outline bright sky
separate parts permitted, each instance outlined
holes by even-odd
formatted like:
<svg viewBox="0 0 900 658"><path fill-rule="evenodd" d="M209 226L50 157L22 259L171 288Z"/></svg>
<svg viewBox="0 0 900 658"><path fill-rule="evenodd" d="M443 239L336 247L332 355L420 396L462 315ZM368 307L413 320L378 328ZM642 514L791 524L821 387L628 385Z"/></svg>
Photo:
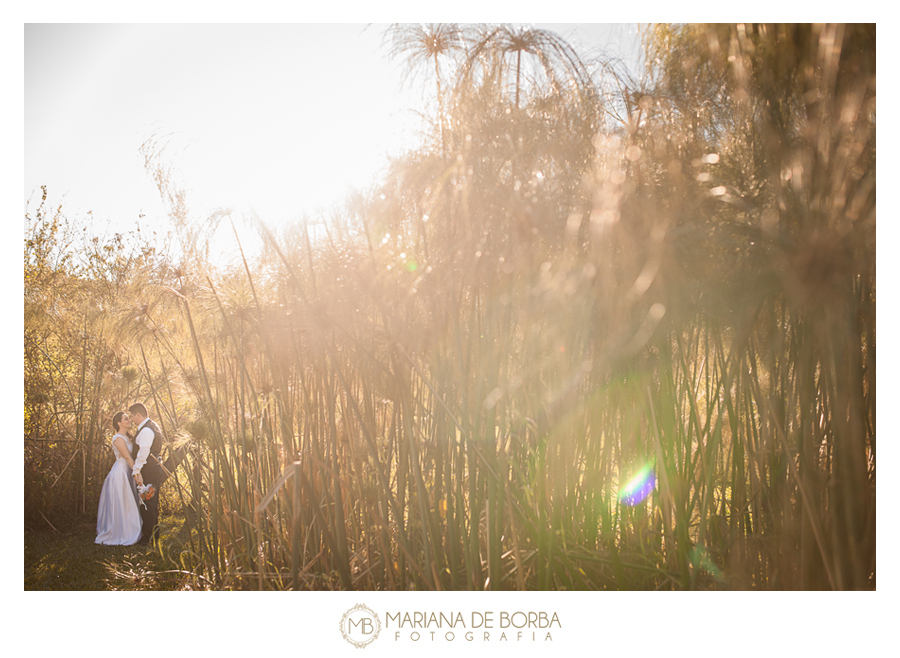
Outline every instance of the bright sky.
<svg viewBox="0 0 900 658"><path fill-rule="evenodd" d="M62 201L69 216L91 212L99 228L109 221L115 230L131 229L141 213L145 227L164 210L151 176L145 171L140 146L152 137L165 146L160 162L170 167L188 193L188 205L198 217L217 207L231 207L239 213L252 210L271 224L316 212L338 202L351 187L366 187L391 154L416 143L422 99L422 84L401 88L400 63L388 61L382 42L384 25L129 25L41 24L25 26L25 199L39 200L41 185L48 185L51 202ZM585 51L635 49L636 26L548 25Z"/></svg>
<svg viewBox="0 0 900 658"><path fill-rule="evenodd" d="M414 137L407 99L400 94L396 70L379 55L380 31L373 27L342 25L296 26L266 25L30 25L25 31L25 194L48 184L52 196L66 194L66 208L92 212L97 219L134 220L141 211L151 216L162 209L151 177L145 172L139 146L153 136L166 147L161 161L172 168L188 190L189 204L202 208L224 205L253 210L273 222L330 204L352 185L364 185L389 154Z"/></svg>

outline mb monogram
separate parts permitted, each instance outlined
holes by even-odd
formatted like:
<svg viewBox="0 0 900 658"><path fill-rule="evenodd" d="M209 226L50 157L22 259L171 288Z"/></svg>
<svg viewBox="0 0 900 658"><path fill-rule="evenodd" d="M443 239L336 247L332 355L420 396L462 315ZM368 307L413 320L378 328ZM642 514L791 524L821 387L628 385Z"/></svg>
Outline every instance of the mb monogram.
<svg viewBox="0 0 900 658"><path fill-rule="evenodd" d="M359 603L344 614L340 623L341 633L346 640L358 648L363 648L375 640L381 630L381 622L377 614L365 605Z"/></svg>

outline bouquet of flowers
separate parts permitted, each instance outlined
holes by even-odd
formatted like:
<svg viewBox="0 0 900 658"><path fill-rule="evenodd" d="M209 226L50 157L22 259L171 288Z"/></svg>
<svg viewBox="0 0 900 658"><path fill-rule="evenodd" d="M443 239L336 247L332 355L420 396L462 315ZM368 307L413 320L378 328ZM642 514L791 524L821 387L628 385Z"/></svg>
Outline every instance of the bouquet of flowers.
<svg viewBox="0 0 900 658"><path fill-rule="evenodd" d="M140 485L138 488L138 492L142 500L150 500L155 495L156 491L155 486L151 483L152 484Z"/></svg>

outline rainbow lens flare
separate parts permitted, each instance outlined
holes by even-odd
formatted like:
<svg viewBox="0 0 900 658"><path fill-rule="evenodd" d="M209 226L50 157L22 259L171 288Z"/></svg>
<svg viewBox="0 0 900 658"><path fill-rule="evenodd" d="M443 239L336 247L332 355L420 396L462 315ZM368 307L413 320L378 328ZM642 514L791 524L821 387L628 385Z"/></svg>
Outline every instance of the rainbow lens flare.
<svg viewBox="0 0 900 658"><path fill-rule="evenodd" d="M656 486L656 480L655 473L651 465L647 464L619 491L619 501L628 506L633 506L643 502Z"/></svg>

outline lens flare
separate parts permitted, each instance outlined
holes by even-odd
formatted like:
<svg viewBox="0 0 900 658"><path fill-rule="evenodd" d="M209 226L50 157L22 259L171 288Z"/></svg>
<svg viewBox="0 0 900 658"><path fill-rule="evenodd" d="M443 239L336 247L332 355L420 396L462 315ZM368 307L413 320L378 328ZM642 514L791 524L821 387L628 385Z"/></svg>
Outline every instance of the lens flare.
<svg viewBox="0 0 900 658"><path fill-rule="evenodd" d="M712 559L705 547L701 545L697 545L687 554L692 565L696 569L705 571L718 580L722 580L723 576L721 571Z"/></svg>
<svg viewBox="0 0 900 658"><path fill-rule="evenodd" d="M643 502L656 486L656 478L652 466L648 464L641 469L619 492L619 501L628 506L633 506Z"/></svg>

